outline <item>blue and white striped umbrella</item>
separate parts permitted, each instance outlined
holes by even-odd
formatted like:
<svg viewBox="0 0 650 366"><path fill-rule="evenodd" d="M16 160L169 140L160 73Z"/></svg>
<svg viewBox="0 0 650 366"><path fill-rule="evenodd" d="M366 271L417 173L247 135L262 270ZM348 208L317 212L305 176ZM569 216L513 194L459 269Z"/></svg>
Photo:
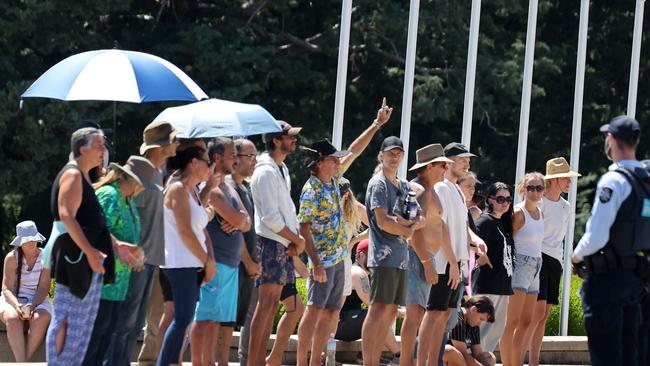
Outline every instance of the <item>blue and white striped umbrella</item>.
<svg viewBox="0 0 650 366"><path fill-rule="evenodd" d="M223 136L248 136L282 131L281 127L272 115L264 108L259 105L227 101L214 98L178 107L167 108L159 114L154 121L165 121L170 123L181 130L177 136L183 138L207 138Z"/></svg>
<svg viewBox="0 0 650 366"><path fill-rule="evenodd" d="M86 52L71 56L53 66L34 82L20 97L33 97L52 98L68 101L89 100L116 101L137 103L176 100L197 101L208 97L195 82L176 66L162 58L145 53L115 49L106 49Z"/></svg>

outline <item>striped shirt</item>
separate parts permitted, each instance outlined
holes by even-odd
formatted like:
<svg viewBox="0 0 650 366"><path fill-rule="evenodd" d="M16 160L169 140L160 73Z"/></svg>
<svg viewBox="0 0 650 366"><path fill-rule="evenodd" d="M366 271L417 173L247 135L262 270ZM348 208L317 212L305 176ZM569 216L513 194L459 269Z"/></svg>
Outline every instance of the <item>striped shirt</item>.
<svg viewBox="0 0 650 366"><path fill-rule="evenodd" d="M450 332L450 340L454 340L459 342L463 342L469 347L480 344L480 330L478 326L474 327L470 326L465 319L464 312L462 308L458 313L458 320L457 324Z"/></svg>

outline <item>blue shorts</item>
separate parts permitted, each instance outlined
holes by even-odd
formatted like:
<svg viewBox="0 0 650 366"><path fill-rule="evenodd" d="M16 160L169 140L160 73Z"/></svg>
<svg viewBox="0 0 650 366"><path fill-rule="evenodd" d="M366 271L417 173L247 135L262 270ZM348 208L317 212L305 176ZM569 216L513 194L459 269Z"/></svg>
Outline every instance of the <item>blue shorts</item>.
<svg viewBox="0 0 650 366"><path fill-rule="evenodd" d="M279 242L257 235L257 252L259 256L258 264L260 262L262 269L262 275L256 279L256 286L267 284L274 284L282 286L295 282L294 266L292 257L287 254L287 248Z"/></svg>
<svg viewBox="0 0 650 366"><path fill-rule="evenodd" d="M232 322L236 321L239 287L239 271L238 267L232 267L220 263L216 263L217 273L212 280L201 287L200 292L199 300L196 307L195 320L200 321L205 320L221 322Z"/></svg>
<svg viewBox="0 0 650 366"><path fill-rule="evenodd" d="M539 294L540 273L542 262L542 257L533 257L520 254L516 254L513 262L514 268L512 276L512 290L524 292L527 294Z"/></svg>
<svg viewBox="0 0 650 366"><path fill-rule="evenodd" d="M407 272L407 281L406 304L409 305L414 304L419 305L424 309L426 309L431 288L431 284L427 282L425 278L423 265L420 259L412 248L409 246L409 262ZM430 255L430 259L434 257Z"/></svg>

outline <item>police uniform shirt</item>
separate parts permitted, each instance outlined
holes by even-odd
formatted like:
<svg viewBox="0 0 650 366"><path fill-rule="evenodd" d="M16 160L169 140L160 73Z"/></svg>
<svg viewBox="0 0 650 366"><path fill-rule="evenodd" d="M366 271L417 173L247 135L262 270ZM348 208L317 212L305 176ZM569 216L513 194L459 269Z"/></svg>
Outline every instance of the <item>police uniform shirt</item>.
<svg viewBox="0 0 650 366"><path fill-rule="evenodd" d="M644 167L642 163L636 160L622 160L611 165L608 172L604 174L598 182L597 186L596 195L589 220L588 220L585 233L574 250L574 255L580 260L584 260L585 257L595 253L604 247L609 240L610 230L615 220L619 209L622 204L628 197L632 191L632 187L624 175L614 171L620 167L624 167L632 171L637 168Z"/></svg>

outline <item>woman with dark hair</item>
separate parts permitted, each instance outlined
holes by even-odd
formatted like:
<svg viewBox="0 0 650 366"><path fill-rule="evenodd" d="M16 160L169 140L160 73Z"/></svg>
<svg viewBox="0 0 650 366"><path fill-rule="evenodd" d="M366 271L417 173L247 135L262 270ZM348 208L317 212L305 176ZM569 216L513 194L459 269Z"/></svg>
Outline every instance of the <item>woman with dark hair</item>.
<svg viewBox="0 0 650 366"><path fill-rule="evenodd" d="M46 239L39 233L33 221L23 221L16 226L17 236L11 244L15 249L9 252L5 258L4 265L4 274L2 282L2 294L0 298L0 319L6 326L7 337L16 362L28 362L40 345L45 335L52 313L52 304L47 296L49 291L50 283L50 270L42 268L41 259L41 251L36 244ZM26 325L29 329L26 341L24 333Z"/></svg>
<svg viewBox="0 0 650 366"><path fill-rule="evenodd" d="M207 247L205 231L209 218L206 208L202 206L196 190L197 184L208 180L212 171L206 149L198 146L193 146L178 152L170 168L177 169L178 179L171 180L165 191L164 203L165 247L165 265L161 267L171 286L174 304L173 320L166 332L158 360L157 365L168 365L178 363L183 341L187 328L193 320L199 289L197 281L197 271L205 271L204 283L209 282L216 273L215 263Z"/></svg>
<svg viewBox="0 0 650 366"><path fill-rule="evenodd" d="M511 191L507 183L497 182L490 185L486 191L486 212L476 221L477 234L484 240L488 247L487 253L480 257L477 262L477 266L473 272L473 293L485 295L493 302L495 309L495 321L491 323L484 323L480 328L481 342L484 351L493 352L499 341L505 326L507 308L509 297L513 294L511 284L513 268L512 261L514 241L512 235L512 219L513 213Z"/></svg>

